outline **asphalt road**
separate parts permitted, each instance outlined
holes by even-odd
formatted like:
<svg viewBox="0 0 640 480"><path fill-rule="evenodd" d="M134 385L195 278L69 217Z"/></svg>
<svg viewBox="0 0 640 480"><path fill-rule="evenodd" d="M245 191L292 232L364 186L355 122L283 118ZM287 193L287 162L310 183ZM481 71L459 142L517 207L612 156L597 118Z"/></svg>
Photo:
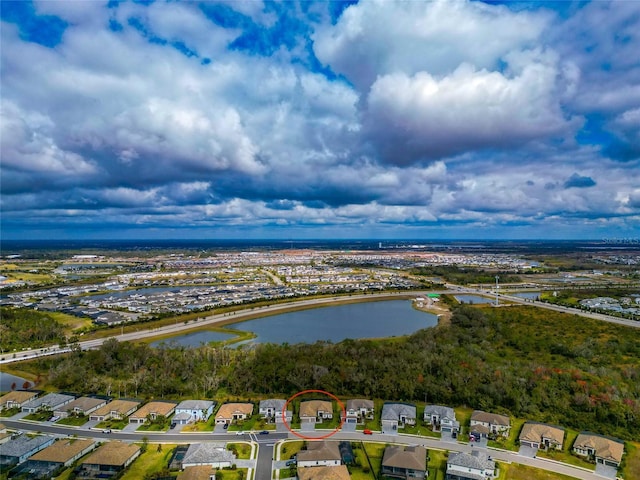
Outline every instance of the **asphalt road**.
<svg viewBox="0 0 640 480"><path fill-rule="evenodd" d="M295 435L283 433L271 433L267 435L247 434L240 436L233 434L191 433L158 433L136 432L125 433L117 432L106 434L99 430L87 430L75 427L60 426L19 420L1 419L8 429L38 432L65 437L72 435L100 440L142 441L145 437L149 443L170 443L174 444L213 441L223 441L232 442L240 440L258 442L258 453L255 480L272 480L272 461L275 457L275 445L280 439L299 439ZM428 449L445 450L470 453L475 448L468 444L443 442L435 438L427 438L408 435L386 435L379 433L365 436L360 432L337 432L331 440L370 441L410 445L422 445ZM486 449L487 453L495 460L504 462L521 464L584 480L601 480L605 477L576 467L539 458L532 458L521 456L516 452L492 449Z"/></svg>

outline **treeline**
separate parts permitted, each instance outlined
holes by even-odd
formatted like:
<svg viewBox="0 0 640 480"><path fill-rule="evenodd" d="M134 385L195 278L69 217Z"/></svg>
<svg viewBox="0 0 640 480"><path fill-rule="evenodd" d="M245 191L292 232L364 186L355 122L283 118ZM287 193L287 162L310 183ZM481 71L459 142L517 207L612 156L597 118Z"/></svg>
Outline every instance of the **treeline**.
<svg viewBox="0 0 640 480"><path fill-rule="evenodd" d="M163 347L158 349L110 340L100 350L75 353L64 359L38 361L39 373L49 372L49 381L59 389L81 392L154 398L214 397L221 391L234 398L255 398L259 396L288 396L305 389L323 389L343 397L356 396L405 401L423 401L454 406L462 405L619 437L627 439L637 438L640 433L640 331L630 328L525 306L499 308L460 306L455 309L450 326L422 330L409 337L384 341L348 340L335 344L321 342L311 345L258 345L248 350L238 350L204 347L193 349Z"/></svg>
<svg viewBox="0 0 640 480"><path fill-rule="evenodd" d="M26 347L33 348L47 345L64 339L64 326L49 315L45 313L36 311L31 309L19 308L0 307L0 347L3 352L11 351L15 348L21 348Z"/></svg>
<svg viewBox="0 0 640 480"><path fill-rule="evenodd" d="M481 269L460 267L453 265L444 265L440 266L428 266L412 268L409 273L419 276L436 276L444 278L447 282L461 285L474 284L495 284L495 275L499 275L501 283L516 283L521 282L521 277L507 272L486 271Z"/></svg>

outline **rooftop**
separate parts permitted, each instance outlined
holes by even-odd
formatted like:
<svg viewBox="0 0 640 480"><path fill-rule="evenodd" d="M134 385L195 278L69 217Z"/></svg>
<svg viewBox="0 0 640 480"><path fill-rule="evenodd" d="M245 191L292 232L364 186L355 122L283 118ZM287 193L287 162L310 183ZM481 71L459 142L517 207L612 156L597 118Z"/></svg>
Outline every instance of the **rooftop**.
<svg viewBox="0 0 640 480"><path fill-rule="evenodd" d="M409 469L413 470L426 471L426 465L427 449L421 446L389 446L385 448L382 463L383 466Z"/></svg>
<svg viewBox="0 0 640 480"><path fill-rule="evenodd" d="M113 411L116 411L122 414L126 414L128 412L132 409L137 407L141 402L126 400L122 400L118 399L110 402L106 405L102 407L95 411L92 415L100 416L101 415L106 415Z"/></svg>
<svg viewBox="0 0 640 480"><path fill-rule="evenodd" d="M573 446L575 448L590 448L595 450L596 456L614 461L620 464L624 451L624 443L620 440L595 434L587 432L583 432L578 435Z"/></svg>
<svg viewBox="0 0 640 480"><path fill-rule="evenodd" d="M524 424L519 437L520 441L540 442L542 438L548 438L561 445L564 440L565 430L560 427L534 422L528 422Z"/></svg>
<svg viewBox="0 0 640 480"><path fill-rule="evenodd" d="M141 448L136 445L129 444L118 441L104 443L82 463L90 465L100 465L123 466L128 460L137 455Z"/></svg>
<svg viewBox="0 0 640 480"><path fill-rule="evenodd" d="M299 480L348 480L351 478L346 465L340 465L336 466L324 466L300 467L297 471Z"/></svg>
<svg viewBox="0 0 640 480"><path fill-rule="evenodd" d="M381 420L398 420L401 415L411 418L416 418L416 406L411 404L399 403L384 403L381 416Z"/></svg>
<svg viewBox="0 0 640 480"><path fill-rule="evenodd" d="M311 400L307 401L300 402L300 416L311 417L315 417L319 411L328 412L333 412L333 406L330 401L316 400Z"/></svg>
<svg viewBox="0 0 640 480"><path fill-rule="evenodd" d="M194 410L206 410L211 407L215 407L216 402L207 400L184 400L177 405L175 409Z"/></svg>
<svg viewBox="0 0 640 480"><path fill-rule="evenodd" d="M237 457L230 451L226 449L224 442L208 442L206 443L199 443L190 445L182 461L183 464L211 464L221 462L225 462L234 463Z"/></svg>
<svg viewBox="0 0 640 480"><path fill-rule="evenodd" d="M254 407L252 403L224 403L220 408L216 415L216 418L231 418L235 414L243 414L249 417L253 412L253 407Z"/></svg>
<svg viewBox="0 0 640 480"><path fill-rule="evenodd" d="M297 460L300 461L342 460L338 442L326 441L313 441L308 443L307 450L301 450L297 455Z"/></svg>
<svg viewBox="0 0 640 480"><path fill-rule="evenodd" d="M50 462L64 463L72 459L77 455L94 445L93 440L80 439L72 440L64 439L57 441L53 444L30 457L30 460L34 460Z"/></svg>
<svg viewBox="0 0 640 480"><path fill-rule="evenodd" d="M177 404L173 402L169 402L151 401L138 409L135 413L130 416L140 418L146 418L148 415L153 414L159 415L168 416L175 410Z"/></svg>
<svg viewBox="0 0 640 480"><path fill-rule="evenodd" d="M509 417L503 415L481 411L475 410L471 417L471 421L475 421L479 422L488 423L496 425L508 426L510 425L510 421Z"/></svg>
<svg viewBox="0 0 640 480"><path fill-rule="evenodd" d="M12 402L23 403L37 396L38 394L37 392L17 390L9 392L1 397L0 398L0 405L3 405L10 401Z"/></svg>

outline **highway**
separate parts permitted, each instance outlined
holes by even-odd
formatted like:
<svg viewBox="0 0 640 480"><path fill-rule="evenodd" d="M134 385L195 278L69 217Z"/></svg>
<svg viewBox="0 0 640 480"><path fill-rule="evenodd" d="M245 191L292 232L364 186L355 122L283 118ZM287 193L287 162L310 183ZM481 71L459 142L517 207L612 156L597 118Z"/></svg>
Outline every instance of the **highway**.
<svg viewBox="0 0 640 480"><path fill-rule="evenodd" d="M480 295L491 298L495 298L495 292L452 285L447 285L445 289L437 291L412 291L400 293L380 293L310 299L305 299L290 303L277 304L261 307L254 307L248 306L246 310L237 311L231 314L213 314L188 323L181 322L171 325L101 338L79 342L81 350L96 349L111 337L121 341L133 341L165 335L173 335L182 333L205 326L214 326L234 320L239 322L257 314L266 316L285 312L293 308L305 307L328 306L345 302L414 296L422 296L435 293L440 294L457 294ZM511 295L501 293L498 298L500 302L505 302L532 306L576 315L635 328L640 328L640 322L599 313L588 312L578 309L555 305L535 300L525 299ZM28 360L43 356L65 353L69 352L70 348L61 349L54 347L25 350L13 353L6 353L0 360L0 364Z"/></svg>
<svg viewBox="0 0 640 480"><path fill-rule="evenodd" d="M113 432L105 433L100 430L93 430L20 420L1 419L8 429L38 432L62 437L73 436L95 439L99 441L114 440L133 442L140 442L144 439L150 443L162 443L179 444L218 441L235 442L241 440L257 443L258 453L256 460L256 472L253 480L272 480L272 462L276 457L275 449L278 441L289 439L296 440L300 438L292 434L271 432L267 435L261 435L254 432L241 435L232 434L194 433ZM402 434L390 435L375 432L366 436L359 432L345 432L339 431L330 440L367 441L408 445L421 445L428 449L444 450L471 453L476 447L463 443L444 442L436 438L428 438ZM584 480L601 480L605 478L591 471L569 465L540 458L532 458L520 455L516 452L488 448L484 450L495 460L503 462L520 464L553 472ZM318 431L319 435L327 432Z"/></svg>

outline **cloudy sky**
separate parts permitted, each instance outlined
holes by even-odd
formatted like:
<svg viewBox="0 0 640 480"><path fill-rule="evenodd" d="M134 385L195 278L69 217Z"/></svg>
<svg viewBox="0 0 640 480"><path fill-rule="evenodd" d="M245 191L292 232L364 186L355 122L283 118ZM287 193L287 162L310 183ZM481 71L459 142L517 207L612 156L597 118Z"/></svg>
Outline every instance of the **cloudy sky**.
<svg viewBox="0 0 640 480"><path fill-rule="evenodd" d="M640 2L509 2L451 1L278 2L244 1L193 2L1 1L1 225L3 238L423 238L639 238L640 230Z"/></svg>

